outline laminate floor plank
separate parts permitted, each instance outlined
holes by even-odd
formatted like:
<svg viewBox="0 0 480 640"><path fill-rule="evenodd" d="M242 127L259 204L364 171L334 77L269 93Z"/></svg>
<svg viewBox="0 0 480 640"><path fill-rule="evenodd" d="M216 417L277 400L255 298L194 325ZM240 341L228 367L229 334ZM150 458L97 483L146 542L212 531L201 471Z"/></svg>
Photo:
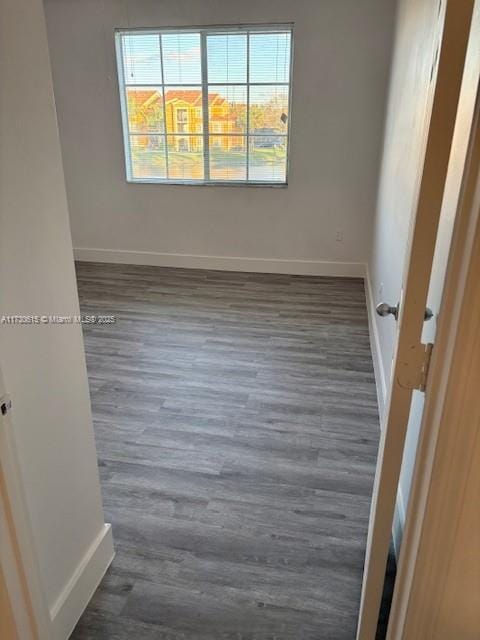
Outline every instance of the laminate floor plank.
<svg viewBox="0 0 480 640"><path fill-rule="evenodd" d="M77 276L82 314L115 315L115 325L84 324L84 335L105 515L112 525L117 555L72 635L73 640L354 640L370 504L379 435L378 415L363 282L359 279L228 272L77 262Z"/></svg>

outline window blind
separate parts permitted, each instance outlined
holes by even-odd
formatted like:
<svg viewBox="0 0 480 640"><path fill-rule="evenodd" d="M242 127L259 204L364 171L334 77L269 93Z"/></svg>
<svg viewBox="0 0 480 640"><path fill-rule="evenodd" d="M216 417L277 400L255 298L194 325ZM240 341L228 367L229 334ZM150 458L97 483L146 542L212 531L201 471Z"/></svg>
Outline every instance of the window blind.
<svg viewBox="0 0 480 640"><path fill-rule="evenodd" d="M186 183L218 183L287 184L291 67L292 31L291 26L273 25L268 27L225 27L212 29L152 30L118 31L116 35L118 68L124 137L127 180L135 182Z"/></svg>

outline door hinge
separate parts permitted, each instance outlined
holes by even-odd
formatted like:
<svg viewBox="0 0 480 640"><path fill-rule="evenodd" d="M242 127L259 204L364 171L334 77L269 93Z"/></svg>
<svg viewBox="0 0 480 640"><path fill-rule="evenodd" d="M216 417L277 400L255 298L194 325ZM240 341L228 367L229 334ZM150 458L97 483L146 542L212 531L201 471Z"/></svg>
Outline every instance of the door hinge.
<svg viewBox="0 0 480 640"><path fill-rule="evenodd" d="M10 398L6 395L5 395L0 398L0 414L3 416L7 414L10 410L12 406L12 403Z"/></svg>
<svg viewBox="0 0 480 640"><path fill-rule="evenodd" d="M408 389L425 391L428 377L433 347L433 343L424 344L411 345L406 357L399 362L398 384L402 387Z"/></svg>

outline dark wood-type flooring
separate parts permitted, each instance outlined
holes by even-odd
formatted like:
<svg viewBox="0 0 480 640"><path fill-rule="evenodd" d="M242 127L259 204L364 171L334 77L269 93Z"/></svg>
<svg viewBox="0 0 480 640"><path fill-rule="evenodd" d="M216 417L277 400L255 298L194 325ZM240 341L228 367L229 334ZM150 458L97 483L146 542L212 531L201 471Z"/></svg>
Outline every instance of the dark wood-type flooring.
<svg viewBox="0 0 480 640"><path fill-rule="evenodd" d="M82 263L76 265L82 313L116 315L115 325L83 325L106 520L112 523L117 556L72 636L76 640L354 640L379 427L363 284L361 280Z"/></svg>

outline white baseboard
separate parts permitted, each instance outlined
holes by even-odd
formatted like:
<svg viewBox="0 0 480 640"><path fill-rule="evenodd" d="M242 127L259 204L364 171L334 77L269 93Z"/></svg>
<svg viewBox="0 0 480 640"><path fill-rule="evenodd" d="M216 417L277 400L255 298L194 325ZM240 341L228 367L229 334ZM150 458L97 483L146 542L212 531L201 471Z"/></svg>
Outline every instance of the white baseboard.
<svg viewBox="0 0 480 640"><path fill-rule="evenodd" d="M373 291L369 268L367 264L365 275L365 284L370 340L375 378L380 420L380 425L382 423L386 408L387 390L386 376L381 353L381 345L377 325L377 320L375 308L375 298ZM405 519L405 513L403 496L401 486L399 486L397 495L392 532L393 543L396 557L398 559L404 527Z"/></svg>
<svg viewBox="0 0 480 640"><path fill-rule="evenodd" d="M363 278L365 274L365 264L360 262L344 262L264 258L236 257L163 253L140 251L85 248L74 248L75 260L114 263L190 268L251 272L344 277L358 277Z"/></svg>
<svg viewBox="0 0 480 640"><path fill-rule="evenodd" d="M52 634L52 640L67 640L70 635L113 559L114 553L112 533L110 524L105 524L100 532L89 548L57 600L50 611Z"/></svg>

